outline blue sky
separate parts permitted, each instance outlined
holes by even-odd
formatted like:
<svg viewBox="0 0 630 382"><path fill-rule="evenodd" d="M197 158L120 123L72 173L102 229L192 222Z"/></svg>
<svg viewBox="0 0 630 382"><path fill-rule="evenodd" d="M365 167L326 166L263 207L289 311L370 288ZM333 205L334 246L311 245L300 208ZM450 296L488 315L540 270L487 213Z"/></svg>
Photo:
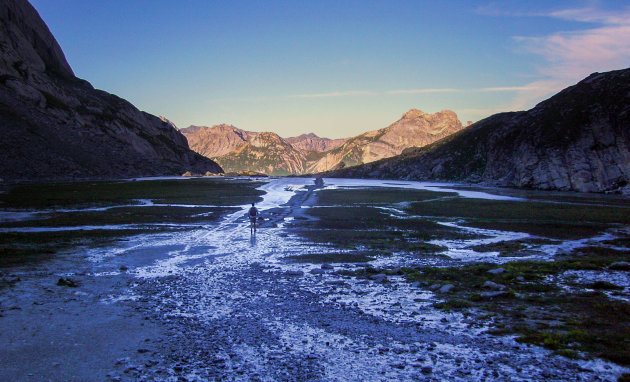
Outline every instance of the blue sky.
<svg viewBox="0 0 630 382"><path fill-rule="evenodd" d="M350 136L389 125L412 107L431 113L445 109L455 110L462 122L475 121L500 111L526 109L591 73L630 67L630 3L623 1L332 1L271 1L63 0L31 0L61 45L76 75L91 82L94 86L123 97L149 113L166 116L180 127L226 123L251 131L273 131L285 137L311 132L333 138Z"/></svg>

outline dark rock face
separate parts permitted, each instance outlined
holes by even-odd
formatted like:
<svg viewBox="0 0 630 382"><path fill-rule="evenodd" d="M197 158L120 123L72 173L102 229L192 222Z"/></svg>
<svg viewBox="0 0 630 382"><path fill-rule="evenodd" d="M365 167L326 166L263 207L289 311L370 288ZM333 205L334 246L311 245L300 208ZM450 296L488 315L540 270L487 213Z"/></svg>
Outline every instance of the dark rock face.
<svg viewBox="0 0 630 382"><path fill-rule="evenodd" d="M91 178L111 178L158 175L179 175L188 170L199 173L223 171L216 163L191 151L184 136L169 124L152 115L140 111L128 102L114 95L95 89L87 82L75 77L58 44L34 8L26 0L0 0L0 178L10 181Z"/></svg>
<svg viewBox="0 0 630 382"><path fill-rule="evenodd" d="M409 150L400 156L328 174L332 176L392 178L423 180L460 180L507 186L551 190L570 190L584 192L627 191L630 178L630 69L602 73L595 73L577 84L566 89L528 111L497 114L476 123L462 131L423 148Z"/></svg>

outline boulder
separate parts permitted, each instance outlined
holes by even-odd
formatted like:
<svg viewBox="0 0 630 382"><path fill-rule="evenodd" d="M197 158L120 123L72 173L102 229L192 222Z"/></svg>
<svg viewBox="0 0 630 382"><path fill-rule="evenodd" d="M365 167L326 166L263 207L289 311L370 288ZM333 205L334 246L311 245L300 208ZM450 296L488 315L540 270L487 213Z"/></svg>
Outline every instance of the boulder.
<svg viewBox="0 0 630 382"><path fill-rule="evenodd" d="M448 293L452 290L454 289L454 285L450 284L445 284L447 285L443 285L438 291L440 293Z"/></svg>
<svg viewBox="0 0 630 382"><path fill-rule="evenodd" d="M60 277L56 284L57 286L76 287L78 286L76 282L70 278Z"/></svg>
<svg viewBox="0 0 630 382"><path fill-rule="evenodd" d="M381 273L379 274L378 274L370 276L370 279L377 282L387 282L388 280L386 275L382 273Z"/></svg>
<svg viewBox="0 0 630 382"><path fill-rule="evenodd" d="M498 284L488 280L481 286L486 289L499 290L504 290L506 287L504 285Z"/></svg>
<svg viewBox="0 0 630 382"><path fill-rule="evenodd" d="M480 294L480 297L483 299L491 299L503 297L508 297L509 295L509 293L505 291L496 291L494 292L484 292Z"/></svg>

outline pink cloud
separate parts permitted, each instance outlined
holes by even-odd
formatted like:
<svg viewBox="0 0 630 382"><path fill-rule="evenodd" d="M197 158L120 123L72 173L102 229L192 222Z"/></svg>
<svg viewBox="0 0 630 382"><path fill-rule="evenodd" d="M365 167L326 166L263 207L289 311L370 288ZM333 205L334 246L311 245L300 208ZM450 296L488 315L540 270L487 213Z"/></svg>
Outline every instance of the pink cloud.
<svg viewBox="0 0 630 382"><path fill-rule="evenodd" d="M545 61L538 69L539 73L544 79L526 85L524 89L518 93L511 109L520 109L531 106L535 103L580 80L593 72L600 72L630 67L630 7L615 13L591 8L561 10L548 13L543 16L575 21L601 24L592 28L576 31L560 32L540 37L514 37L515 41L526 51L540 56Z"/></svg>

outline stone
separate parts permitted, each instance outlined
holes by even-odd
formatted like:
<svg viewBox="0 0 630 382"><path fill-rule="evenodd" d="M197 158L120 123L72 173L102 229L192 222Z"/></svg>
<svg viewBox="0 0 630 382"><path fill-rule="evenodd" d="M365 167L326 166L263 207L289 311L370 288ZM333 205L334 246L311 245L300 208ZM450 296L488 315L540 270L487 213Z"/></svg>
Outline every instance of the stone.
<svg viewBox="0 0 630 382"><path fill-rule="evenodd" d="M493 274L495 275L500 274L505 272L505 269L503 268L495 268L497 269L492 269L487 271L488 273Z"/></svg>
<svg viewBox="0 0 630 382"><path fill-rule="evenodd" d="M325 263L321 265L320 268L326 270L333 270L334 268L335 267L327 263Z"/></svg>
<svg viewBox="0 0 630 382"><path fill-rule="evenodd" d="M500 290L504 290L506 287L504 285L498 284L488 280L482 286L483 288L487 289Z"/></svg>
<svg viewBox="0 0 630 382"><path fill-rule="evenodd" d="M419 288L422 284L418 281L411 283L411 287L415 288Z"/></svg>
<svg viewBox="0 0 630 382"><path fill-rule="evenodd" d="M299 270L289 270L285 272L285 275L290 276L303 276L304 274L304 272Z"/></svg>
<svg viewBox="0 0 630 382"><path fill-rule="evenodd" d="M322 269L314 269L310 270L310 273L313 274L320 275L325 273L326 272Z"/></svg>
<svg viewBox="0 0 630 382"><path fill-rule="evenodd" d="M450 284L445 284L447 285L443 285L438 291L440 293L448 293L452 290L454 289L454 285Z"/></svg>
<svg viewBox="0 0 630 382"><path fill-rule="evenodd" d="M421 368L421 372L426 375L430 374L434 371L433 370L431 366L425 366Z"/></svg>
<svg viewBox="0 0 630 382"><path fill-rule="evenodd" d="M436 283L437 284L434 284L428 287L428 289L434 291L440 288L441 285Z"/></svg>
<svg viewBox="0 0 630 382"><path fill-rule="evenodd" d="M371 280L378 282L388 282L387 275L386 275L382 273L378 274L369 276Z"/></svg>
<svg viewBox="0 0 630 382"><path fill-rule="evenodd" d="M507 292L503 291L497 291L495 292L484 292L480 294L480 297L483 299L490 299L502 297L507 297L509 294Z"/></svg>
<svg viewBox="0 0 630 382"><path fill-rule="evenodd" d="M60 277L56 284L57 286L76 287L78 286L76 282L70 278Z"/></svg>

